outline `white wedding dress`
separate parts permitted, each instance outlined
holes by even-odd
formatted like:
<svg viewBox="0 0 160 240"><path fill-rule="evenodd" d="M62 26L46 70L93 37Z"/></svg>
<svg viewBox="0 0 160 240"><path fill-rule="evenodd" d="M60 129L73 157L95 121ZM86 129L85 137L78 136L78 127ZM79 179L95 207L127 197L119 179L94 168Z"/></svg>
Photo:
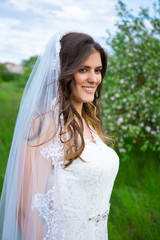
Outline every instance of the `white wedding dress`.
<svg viewBox="0 0 160 240"><path fill-rule="evenodd" d="M38 208L41 216L46 219L48 231L45 239L72 240L108 240L107 223L110 206L110 198L113 186L119 167L119 158L113 149L104 144L94 131L92 129L92 132L95 143L85 138L85 148L81 156L87 162L83 162L79 159L74 160L70 166L65 169L63 168L63 164L59 164L58 172L59 184L59 191L61 198L61 202L63 210L63 218L62 218L64 233L57 233L57 238L52 235L52 231L56 232L56 226L52 226L54 221L49 220L55 211L55 206L52 212L49 209L48 217L44 210L44 204L46 210L46 204L51 205L51 199L54 203L52 196L55 190L52 186L53 180L51 176L50 181L50 191L45 195L35 195L33 199L32 208ZM55 164L55 145L51 144L44 148L41 152L44 158L49 159ZM62 149L57 150L60 158L62 155ZM57 147L60 146L58 142Z"/></svg>

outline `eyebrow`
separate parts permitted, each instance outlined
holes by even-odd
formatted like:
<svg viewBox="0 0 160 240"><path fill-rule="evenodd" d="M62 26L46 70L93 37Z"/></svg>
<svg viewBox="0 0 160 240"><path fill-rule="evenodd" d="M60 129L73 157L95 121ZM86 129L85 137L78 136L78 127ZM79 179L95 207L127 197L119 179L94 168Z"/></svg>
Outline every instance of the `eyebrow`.
<svg viewBox="0 0 160 240"><path fill-rule="evenodd" d="M87 68L90 69L90 66L82 65L81 67ZM96 69L104 67L102 65L100 66L95 67Z"/></svg>

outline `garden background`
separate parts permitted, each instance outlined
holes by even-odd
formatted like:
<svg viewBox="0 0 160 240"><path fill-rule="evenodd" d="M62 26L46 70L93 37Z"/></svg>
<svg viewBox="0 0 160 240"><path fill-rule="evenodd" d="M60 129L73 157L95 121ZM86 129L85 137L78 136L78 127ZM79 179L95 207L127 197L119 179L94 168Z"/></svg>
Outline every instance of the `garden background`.
<svg viewBox="0 0 160 240"><path fill-rule="evenodd" d="M114 139L114 147L120 158L120 166L118 175L115 183L111 200L111 208L108 225L109 236L109 240L156 240L160 239L160 72L159 68L160 56L160 1L154 4L154 14L150 15L149 9L140 8L137 16L133 15L132 11L127 9L126 5L122 1L118 1L117 6L117 10L118 20L116 24L118 31L113 35L110 34L108 39L106 39L106 45L110 46L112 50L108 55L108 70L103 83L102 104L102 112L103 126L105 133ZM26 82L38 56L32 56L31 58L22 62L23 66L23 74L16 74L9 72L3 64L0 64L0 101L1 105L0 112L0 193L2 188L7 161L13 134L14 127L21 97Z"/></svg>

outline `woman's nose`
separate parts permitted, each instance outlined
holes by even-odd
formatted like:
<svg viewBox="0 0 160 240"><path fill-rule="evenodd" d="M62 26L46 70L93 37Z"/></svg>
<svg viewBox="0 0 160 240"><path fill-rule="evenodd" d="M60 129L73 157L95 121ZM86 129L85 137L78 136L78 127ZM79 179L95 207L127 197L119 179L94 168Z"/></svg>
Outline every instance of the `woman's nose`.
<svg viewBox="0 0 160 240"><path fill-rule="evenodd" d="M97 82L97 77L95 73L96 72L90 72L88 77L88 81L91 82Z"/></svg>

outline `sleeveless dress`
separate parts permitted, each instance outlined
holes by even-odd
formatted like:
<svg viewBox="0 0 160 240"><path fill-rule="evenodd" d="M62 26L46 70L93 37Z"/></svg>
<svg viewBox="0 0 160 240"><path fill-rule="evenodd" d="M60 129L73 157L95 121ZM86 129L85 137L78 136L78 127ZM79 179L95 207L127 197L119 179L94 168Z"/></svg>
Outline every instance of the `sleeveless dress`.
<svg viewBox="0 0 160 240"><path fill-rule="evenodd" d="M48 231L44 239L69 240L108 240L107 223L110 206L110 198L113 186L119 167L119 157L113 149L104 144L97 134L92 129L92 132L95 143L90 140L85 138L85 148L81 156L85 162L83 162L78 158L68 167L65 170L60 163L58 170L58 184L59 194L63 211L62 221L64 232L57 230L57 238L53 236L51 230ZM44 149L41 153L47 159L51 158L55 162L53 158L55 148L51 145ZM42 218L44 214L41 212L44 208L40 202L44 202L44 198L38 200L38 196L35 196L32 204L32 208L39 208ZM52 227L54 221L50 222L48 216L48 228L53 230ZM45 197L45 202L49 202L48 193ZM59 150L59 158L61 155L61 150ZM50 184L52 185L53 180L50 180ZM54 194L54 189L50 193ZM54 227L54 232L56 232L56 227ZM51 212L56 214L55 210ZM56 147L60 147L59 143ZM57 229L60 227L57 224Z"/></svg>

